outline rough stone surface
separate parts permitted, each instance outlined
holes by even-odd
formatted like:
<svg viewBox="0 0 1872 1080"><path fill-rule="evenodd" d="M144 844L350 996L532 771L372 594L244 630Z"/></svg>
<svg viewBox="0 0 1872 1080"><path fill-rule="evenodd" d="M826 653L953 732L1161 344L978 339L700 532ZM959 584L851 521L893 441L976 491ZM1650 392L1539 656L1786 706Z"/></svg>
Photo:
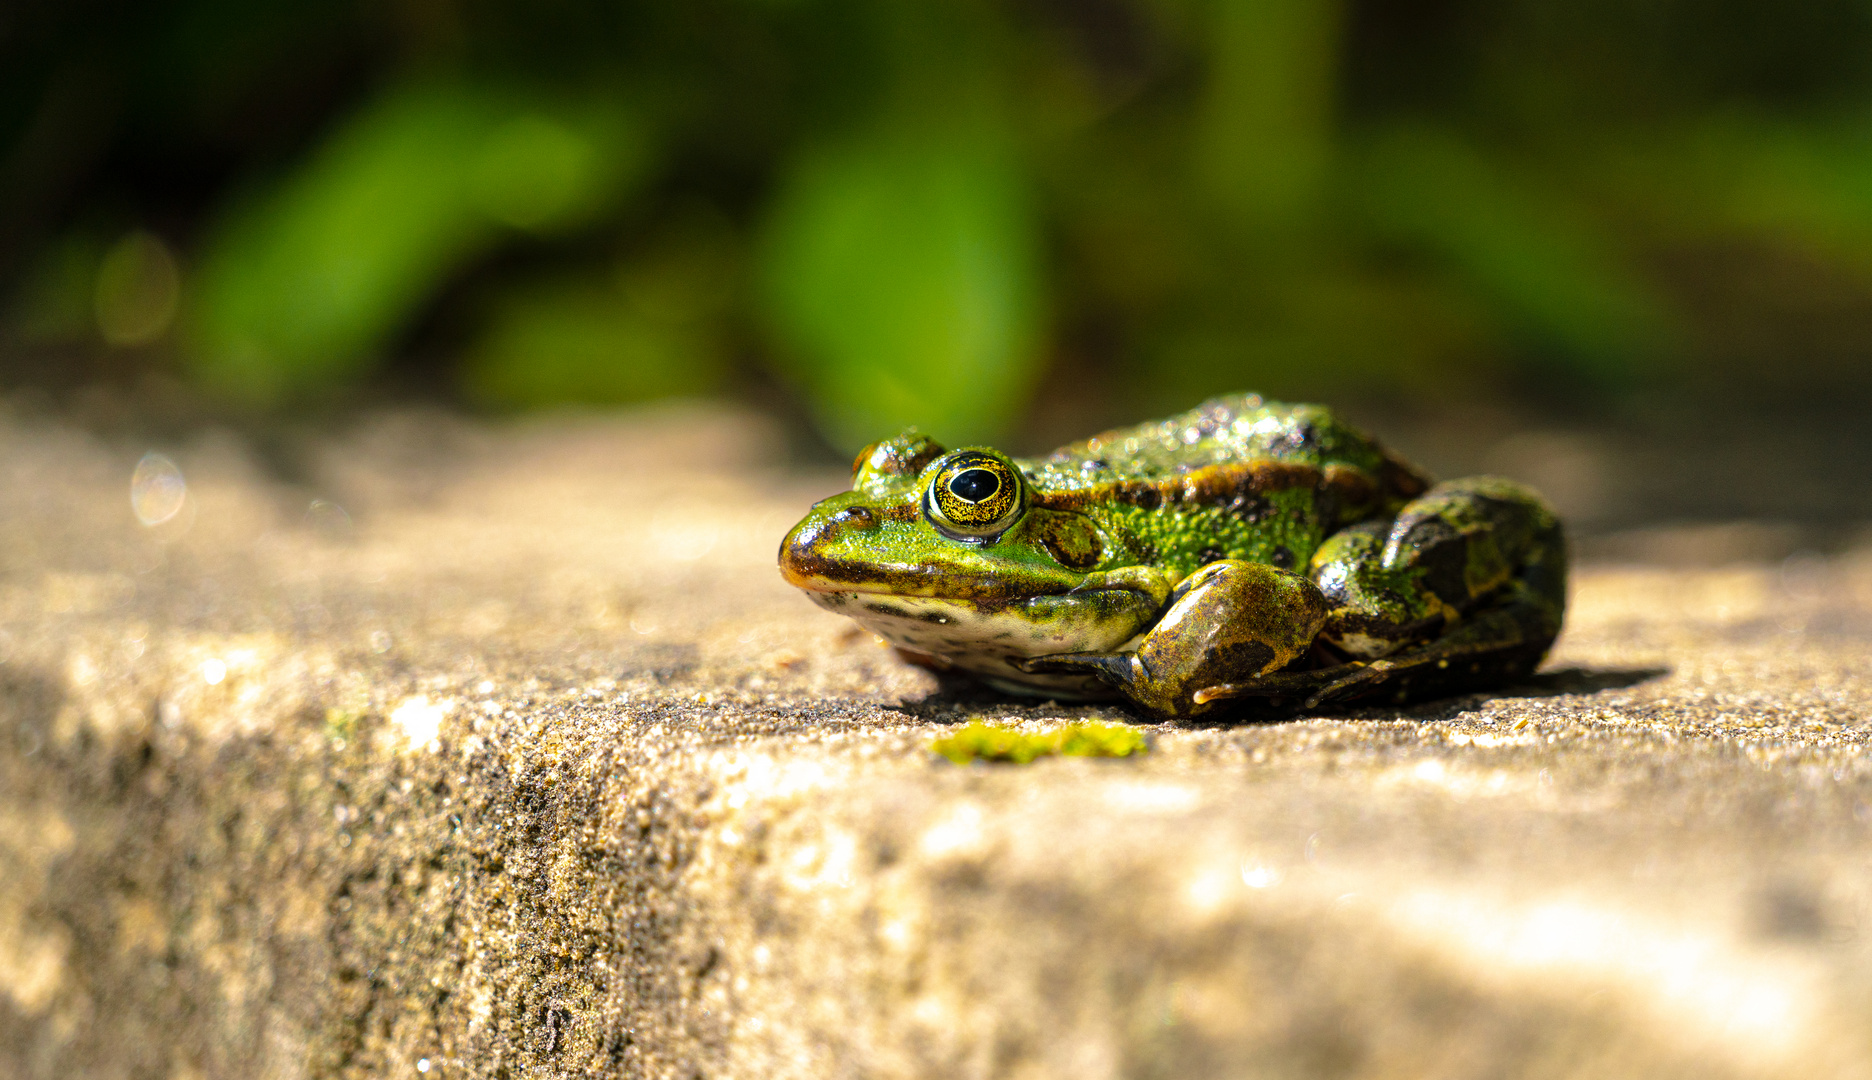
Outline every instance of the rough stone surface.
<svg viewBox="0 0 1872 1080"><path fill-rule="evenodd" d="M135 448L16 419L0 429L0 1074L19 1078L484 1077L1842 1077L1872 1074L1872 684L1872 560L1849 555L1691 570L1597 564L1579 572L1572 619L1545 676L1505 694L1235 728L1156 729L1144 759L956 767L928 752L933 737L974 716L1034 725L1124 716L1113 708L1020 704L936 683L778 581L772 549L804 505L841 479L787 475L763 427L743 415L679 413L494 431L426 417L388 417L267 471L232 438L205 435L170 451L190 483L182 514L147 528L129 514Z"/></svg>

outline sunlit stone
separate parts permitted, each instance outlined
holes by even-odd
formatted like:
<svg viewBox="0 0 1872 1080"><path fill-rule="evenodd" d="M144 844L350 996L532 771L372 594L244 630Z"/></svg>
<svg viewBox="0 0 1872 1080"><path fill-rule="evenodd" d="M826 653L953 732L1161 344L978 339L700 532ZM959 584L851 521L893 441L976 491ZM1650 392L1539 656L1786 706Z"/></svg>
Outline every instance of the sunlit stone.
<svg viewBox="0 0 1872 1080"><path fill-rule="evenodd" d="M437 747L441 724L453 707L453 703L448 701L433 701L425 695L416 695L407 699L391 713L389 719L411 747L432 750Z"/></svg>

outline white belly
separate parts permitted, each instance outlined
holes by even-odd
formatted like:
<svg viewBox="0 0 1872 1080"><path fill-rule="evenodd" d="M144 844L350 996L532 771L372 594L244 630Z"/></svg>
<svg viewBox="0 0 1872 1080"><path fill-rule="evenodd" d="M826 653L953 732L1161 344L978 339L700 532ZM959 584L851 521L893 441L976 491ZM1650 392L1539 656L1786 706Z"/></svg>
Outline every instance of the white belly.
<svg viewBox="0 0 1872 1080"><path fill-rule="evenodd" d="M865 593L816 591L809 594L823 608L850 617L895 646L935 658L1007 692L1033 696L1089 700L1113 697L1111 689L1097 679L1081 675L1031 674L1019 670L1009 661L1051 654L1112 651L1127 643L1139 629L1135 621L1088 617L1074 617L1072 605L1052 596L1039 609L1018 603L996 611L985 611L966 603L933 598L904 597Z"/></svg>

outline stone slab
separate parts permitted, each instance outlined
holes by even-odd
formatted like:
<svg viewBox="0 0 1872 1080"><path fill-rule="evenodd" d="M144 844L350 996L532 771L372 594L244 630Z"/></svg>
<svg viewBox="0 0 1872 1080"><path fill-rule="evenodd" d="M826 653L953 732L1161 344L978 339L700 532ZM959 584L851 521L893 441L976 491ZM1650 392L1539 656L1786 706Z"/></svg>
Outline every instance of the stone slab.
<svg viewBox="0 0 1872 1080"><path fill-rule="evenodd" d="M1019 703L937 683L779 582L772 555L784 527L843 478L788 473L771 431L748 415L697 409L492 429L418 413L386 416L270 457L211 432L167 448L189 485L181 514L149 527L130 514L129 477L145 447L17 418L0 424L0 1075L25 1078L440 1077L1852 1077L1872 1074L1872 684L1872 558L1854 554L1691 569L1605 564L1581 568L1571 620L1545 675L1506 694L1233 728L1151 727L1152 751L1141 759L956 767L929 752L932 738L975 716L1038 727L1125 715L1111 707Z"/></svg>

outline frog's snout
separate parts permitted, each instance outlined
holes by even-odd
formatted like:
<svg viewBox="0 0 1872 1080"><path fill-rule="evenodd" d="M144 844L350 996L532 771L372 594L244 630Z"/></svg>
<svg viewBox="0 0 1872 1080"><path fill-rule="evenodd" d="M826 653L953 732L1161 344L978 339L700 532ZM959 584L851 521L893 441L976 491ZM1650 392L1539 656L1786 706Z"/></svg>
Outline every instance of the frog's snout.
<svg viewBox="0 0 1872 1080"><path fill-rule="evenodd" d="M782 542L779 554L779 568L785 580L797 587L812 590L823 590L829 586L833 561L826 556L827 549L852 532L864 532L875 528L879 522L876 512L864 506L850 506L829 514L813 513L793 529Z"/></svg>

